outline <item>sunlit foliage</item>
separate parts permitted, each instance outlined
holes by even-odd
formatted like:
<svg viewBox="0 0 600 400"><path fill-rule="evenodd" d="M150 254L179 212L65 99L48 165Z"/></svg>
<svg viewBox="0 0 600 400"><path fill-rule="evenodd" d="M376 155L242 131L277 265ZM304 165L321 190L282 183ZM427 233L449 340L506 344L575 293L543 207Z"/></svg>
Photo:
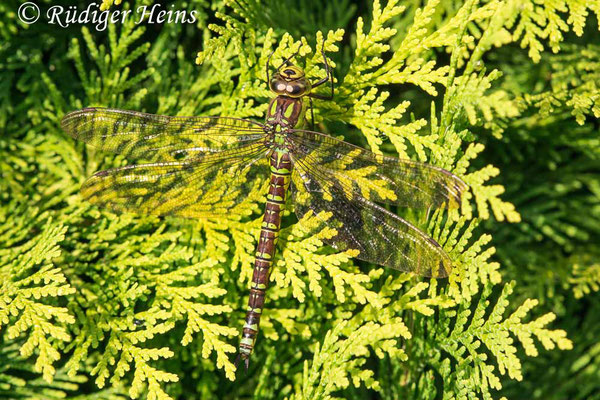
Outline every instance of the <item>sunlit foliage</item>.
<svg viewBox="0 0 600 400"><path fill-rule="evenodd" d="M109 24L106 33L76 24L64 30L42 23L27 25L15 21L15 9L0 4L0 243L0 398L156 399L257 398L319 399L341 398L428 399L498 398L589 399L600 394L599 317L585 307L599 307L600 147L598 136L600 69L597 20L600 8L594 1L434 0L342 2L250 0L212 1L174 1L174 7L199 12L196 24ZM105 106L172 115L218 115L262 120L270 94L264 69L271 52L273 66L298 49L296 60L312 79L324 76L322 47L333 65L336 85L334 102L314 101L315 128L378 153L427 162L455 172L471 187L458 211L391 209L432 235L452 258L455 266L448 280L428 280L356 261L351 251L338 253L323 243L333 233L308 214L299 222L287 205L260 334L249 373L237 373L232 363L244 315L262 209L264 186L259 181L235 214L196 220L112 213L83 201L78 190L85 178L100 169L126 165L133 160L106 154L71 140L59 127L64 113L87 106ZM149 1L104 1L102 10L133 9ZM365 191L376 191L366 175L357 177Z"/></svg>

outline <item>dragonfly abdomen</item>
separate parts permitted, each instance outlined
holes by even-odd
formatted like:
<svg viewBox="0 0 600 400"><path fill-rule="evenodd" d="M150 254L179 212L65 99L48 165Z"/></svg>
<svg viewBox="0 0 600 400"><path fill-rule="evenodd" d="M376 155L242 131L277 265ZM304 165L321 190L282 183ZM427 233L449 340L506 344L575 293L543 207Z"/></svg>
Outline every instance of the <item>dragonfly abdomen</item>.
<svg viewBox="0 0 600 400"><path fill-rule="evenodd" d="M274 150L270 156L271 174L269 188L261 229L255 257L255 263L251 285L248 307L239 348L239 358L243 360L248 367L249 358L252 353L258 331L265 299L265 293L268 286L270 271L274 256L281 223L281 219L291 178L291 172L292 164L288 153L284 150Z"/></svg>

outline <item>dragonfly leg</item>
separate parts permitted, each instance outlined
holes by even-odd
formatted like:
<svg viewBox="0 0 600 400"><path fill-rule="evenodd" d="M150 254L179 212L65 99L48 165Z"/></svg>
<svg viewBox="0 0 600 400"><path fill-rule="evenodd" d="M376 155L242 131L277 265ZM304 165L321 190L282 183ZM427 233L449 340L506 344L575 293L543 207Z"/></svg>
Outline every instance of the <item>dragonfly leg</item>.
<svg viewBox="0 0 600 400"><path fill-rule="evenodd" d="M315 123L314 116L314 111L312 99L313 98L309 97L309 102L311 114L311 130L315 131L315 126L314 121Z"/></svg>
<svg viewBox="0 0 600 400"><path fill-rule="evenodd" d="M334 85L333 76L324 51L324 40L321 51L324 61L326 73L326 77L312 84L312 88L315 88L329 81L331 86L331 92L328 96L322 95L311 93L307 95L313 98L325 100L332 100L334 96Z"/></svg>
<svg viewBox="0 0 600 400"><path fill-rule="evenodd" d="M268 59L266 65L266 69L267 85L269 88L270 82L270 74L271 58L275 51L275 48L270 54L268 57Z"/></svg>
<svg viewBox="0 0 600 400"><path fill-rule="evenodd" d="M297 50L291 55L283 61L281 65L277 68L277 72L278 71L284 66L290 65L289 64L290 60L296 56L299 52L300 48L301 48L302 44L300 43Z"/></svg>
<svg viewBox="0 0 600 400"><path fill-rule="evenodd" d="M273 55L276 49L274 49L270 54L267 61L266 65L266 69L267 85L270 85L270 68L272 55ZM301 45L301 43L298 48L292 55L285 59L282 63L277 69L278 72L283 66L288 64L291 59L297 55L300 49Z"/></svg>

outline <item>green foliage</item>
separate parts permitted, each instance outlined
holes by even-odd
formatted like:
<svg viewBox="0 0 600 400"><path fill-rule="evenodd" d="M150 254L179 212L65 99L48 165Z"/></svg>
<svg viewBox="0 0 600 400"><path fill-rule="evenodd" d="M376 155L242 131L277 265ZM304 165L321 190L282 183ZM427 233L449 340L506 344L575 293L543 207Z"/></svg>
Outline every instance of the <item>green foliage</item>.
<svg viewBox="0 0 600 400"><path fill-rule="evenodd" d="M580 46L568 46L563 53L550 58L550 68L548 72L551 76L551 90L524 96L524 100L530 105L537 106L544 117L554 114L556 108L565 108L572 109L571 113L575 117L578 124L583 126L587 115L592 115L596 118L600 118L600 100L598 96L600 85L600 50L598 46L591 44L584 48Z"/></svg>
<svg viewBox="0 0 600 400"><path fill-rule="evenodd" d="M202 399L243 397L304 399L361 398L408 399L498 398L599 399L600 316L587 310L599 306L600 146L597 121L600 116L600 47L596 44L598 3L581 1L456 0L345 2L246 0L207 3L175 1L174 8L198 11L197 24L137 25L135 17L97 33L92 26L74 25L62 30L42 22L29 25L14 22L18 5L0 7L0 189L0 398ZM174 115L224 115L261 120L270 97L264 68L271 53L274 66L298 49L296 60L312 79L325 76L321 46L335 70L336 86L334 102L314 101L315 128L379 153L428 162L455 172L471 187L459 211L393 210L428 232L449 254L455 267L447 281L427 280L355 261L352 252L338 253L323 243L334 232L319 227L317 216L307 214L298 222L287 206L256 350L248 374L237 373L232 363L246 305L266 183L257 182L251 195L238 205L241 217L226 215L195 221L112 213L93 207L78 195L79 186L92 172L133 162L73 142L60 129L59 119L69 110L97 105ZM102 1L103 10L134 9L148 1ZM360 177L365 190L376 190L371 183Z"/></svg>
<svg viewBox="0 0 600 400"><path fill-rule="evenodd" d="M538 302L534 300L527 300L507 317L503 316L509 304L509 298L515 282L505 285L492 308L489 299L493 287L487 284L481 293L474 310L470 310L471 302L460 302L458 309L441 313L439 321L423 320L414 333L426 337L428 345L414 349L413 358L427 360L428 364L441 375L444 385L443 398L451 399L476 394L482 398L493 398L494 391L502 388L501 376L506 375L519 381L523 379L521 361L517 354L516 338L528 356L538 356L538 351L532 338L537 338L545 349L552 349L557 346L563 350L572 348L571 341L565 338L566 332L562 330L549 330L544 327L554 319L554 315L550 313L526 323L522 320ZM433 371L428 371L409 385L409 389L429 391L429 397L434 398L436 390L431 384L434 379ZM440 350L449 355L442 358Z"/></svg>
<svg viewBox="0 0 600 400"><path fill-rule="evenodd" d="M45 380L51 382L55 372L54 363L60 359L60 350L71 339L65 326L76 321L65 307L56 306L57 298L75 293L75 289L69 285L63 272L53 264L52 260L60 255L60 247L56 244L64 240L66 227L51 223L53 219L49 218L41 233L21 245L17 245L20 238L15 239L7 235L7 231L3 232L5 247L0 253L0 261L2 265L0 272L0 328L6 329L6 338L9 342L22 340L19 351L21 356L27 358L35 354L35 362L33 370L42 374ZM12 227L19 223L24 229L29 223L22 214L6 220L5 228Z"/></svg>

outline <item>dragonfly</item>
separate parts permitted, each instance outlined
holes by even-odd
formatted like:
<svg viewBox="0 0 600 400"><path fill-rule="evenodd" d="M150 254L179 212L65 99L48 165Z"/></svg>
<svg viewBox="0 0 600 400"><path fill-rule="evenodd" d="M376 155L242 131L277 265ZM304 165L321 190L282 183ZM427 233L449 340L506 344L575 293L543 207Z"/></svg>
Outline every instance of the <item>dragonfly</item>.
<svg viewBox="0 0 600 400"><path fill-rule="evenodd" d="M460 207L462 193L469 188L461 179L448 171L429 164L380 155L315 130L306 130L306 111L310 108L313 122L312 99L333 100L334 80L325 52L321 49L327 76L314 82L307 78L304 71L290 61L296 53L285 59L271 76L271 53L266 64L267 83L274 96L268 106L264 123L223 116L186 117L157 115L118 109L91 107L68 113L62 120L62 128L71 136L100 149L138 160L137 164L97 172L85 181L81 190L83 197L96 204L114 211L194 218L221 218L233 215L258 191L266 195L263 218L257 243L246 316L235 364L243 361L247 370L255 345L279 235L284 208L289 199L299 220L312 216L321 226L335 229L333 236L323 241L339 251L351 250L355 257L366 262L428 277L446 278L452 267L451 259L437 242L417 227L390 211L385 205L427 209ZM329 82L331 90L326 96L313 90Z"/></svg>

